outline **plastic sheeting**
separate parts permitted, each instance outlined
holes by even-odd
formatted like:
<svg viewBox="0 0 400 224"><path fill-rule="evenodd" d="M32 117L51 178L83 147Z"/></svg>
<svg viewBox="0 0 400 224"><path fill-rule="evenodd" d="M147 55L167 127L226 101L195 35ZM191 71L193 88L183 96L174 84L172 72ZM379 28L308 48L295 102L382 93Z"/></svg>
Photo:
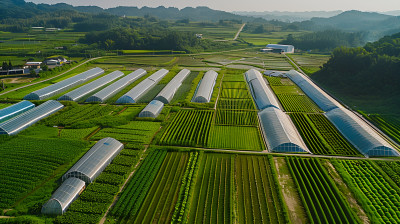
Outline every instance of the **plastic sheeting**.
<svg viewBox="0 0 400 224"><path fill-rule="evenodd" d="M35 107L36 106L32 103L28 101L22 101L18 103L17 103L5 108L0 110L0 123L5 121L22 113Z"/></svg>
<svg viewBox="0 0 400 224"><path fill-rule="evenodd" d="M158 117L162 110L164 106L164 103L160 101L156 100L152 100L139 114L138 116L141 117L147 117L154 118Z"/></svg>
<svg viewBox="0 0 400 224"><path fill-rule="evenodd" d="M201 103L206 103L210 102L211 98L218 74L218 73L212 70L209 70L203 77L203 78L200 83L192 100L192 102Z"/></svg>
<svg viewBox="0 0 400 224"><path fill-rule="evenodd" d="M190 73L190 70L186 69L183 69L169 82L167 86L163 88L163 89L154 99L162 102L165 104L166 104L170 103L174 96L176 92L182 84L182 83Z"/></svg>
<svg viewBox="0 0 400 224"><path fill-rule="evenodd" d="M249 86L250 90L251 93L258 109L262 110L269 107L274 107L280 109L280 106L274 94L270 88L266 83L261 73L258 71L254 69L249 69L245 74L246 80Z"/></svg>

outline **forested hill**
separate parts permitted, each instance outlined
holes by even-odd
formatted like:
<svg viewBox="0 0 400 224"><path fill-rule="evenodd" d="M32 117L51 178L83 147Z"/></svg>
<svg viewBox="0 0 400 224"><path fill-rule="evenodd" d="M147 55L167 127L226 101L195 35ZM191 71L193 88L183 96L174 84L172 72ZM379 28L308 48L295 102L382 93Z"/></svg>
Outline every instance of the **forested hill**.
<svg viewBox="0 0 400 224"><path fill-rule="evenodd" d="M195 7L197 8L188 7L180 10L172 7L166 8L162 6L155 8L144 7L140 8L134 7L120 7L105 9L95 6L80 6L76 7L63 3L53 5L43 4L36 4L22 0L2 0L0 6L0 19L15 18L30 18L41 13L48 13L58 11L65 11L65 10L82 12L93 13L107 13L118 16L135 16L139 17L150 16L162 19L174 20L189 19L192 21L208 21L215 22L221 20L232 20L247 21L260 20L253 17L236 15L231 13L217 10L214 10L207 7Z"/></svg>
<svg viewBox="0 0 400 224"><path fill-rule="evenodd" d="M387 36L374 43L367 43L364 47L356 48L338 48L334 50L330 59L323 67L320 71L312 75L312 78L333 92L345 97L353 102L363 99L368 99L369 104L376 104L376 108L380 107L398 113L400 112L400 32L391 36Z"/></svg>

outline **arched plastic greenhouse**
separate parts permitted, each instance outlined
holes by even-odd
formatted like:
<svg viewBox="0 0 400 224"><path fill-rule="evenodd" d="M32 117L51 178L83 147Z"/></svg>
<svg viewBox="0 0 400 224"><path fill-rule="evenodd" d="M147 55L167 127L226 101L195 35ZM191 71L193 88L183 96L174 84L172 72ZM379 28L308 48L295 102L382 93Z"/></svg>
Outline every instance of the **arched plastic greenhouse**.
<svg viewBox="0 0 400 224"><path fill-rule="evenodd" d="M87 99L86 102L100 102L102 103L109 99L128 86L140 78L147 74L147 72L143 69L139 69L124 77L112 84L100 91L95 94Z"/></svg>
<svg viewBox="0 0 400 224"><path fill-rule="evenodd" d="M83 97L101 88L119 78L123 76L125 74L119 71L115 71L111 73L94 81L89 83L74 90L58 98L59 101L77 101L81 99Z"/></svg>
<svg viewBox="0 0 400 224"><path fill-rule="evenodd" d="M302 74L294 70L290 70L287 74L288 77L297 85L303 90L305 94L313 100L322 110L326 111L326 112L336 108L342 108L341 104L339 103L325 92L316 85Z"/></svg>
<svg viewBox="0 0 400 224"><path fill-rule="evenodd" d="M250 90L251 93L258 109L262 110L269 107L274 107L280 109L279 103L274 94L270 88L266 83L261 73L258 71L254 69L249 69L245 74L246 80L249 86Z"/></svg>
<svg viewBox="0 0 400 224"><path fill-rule="evenodd" d="M54 215L60 215L64 214L73 201L74 201L78 198L80 193L82 192L85 187L85 182L77 178L71 177L64 181L60 187L54 192L51 198L48 202L44 204L41 211L43 214Z"/></svg>
<svg viewBox="0 0 400 224"><path fill-rule="evenodd" d="M139 114L138 116L141 117L147 117L154 118L158 117L162 110L164 106L164 103L160 101L156 100L152 100Z"/></svg>
<svg viewBox="0 0 400 224"><path fill-rule="evenodd" d="M367 157L380 156L399 156L399 152L397 151L371 127L367 123L347 109L342 108L338 108L330 111L326 113L327 118L331 121L347 140L355 146L361 153Z"/></svg>
<svg viewBox="0 0 400 224"><path fill-rule="evenodd" d="M212 70L206 72L199 84L193 97L192 102L201 103L206 103L210 102L215 84L218 76L218 73Z"/></svg>
<svg viewBox="0 0 400 224"><path fill-rule="evenodd" d="M120 152L124 148L123 144L113 138L107 137L99 141L78 161L67 173L63 175L62 179L65 180L71 177L75 177L80 179L88 183L92 183Z"/></svg>
<svg viewBox="0 0 400 224"><path fill-rule="evenodd" d="M18 115L35 107L36 106L32 103L28 101L22 101L18 103L17 103L5 108L0 110L0 123L5 121Z"/></svg>
<svg viewBox="0 0 400 224"><path fill-rule="evenodd" d="M50 100L46 102L17 116L6 121L0 124L0 134L14 135L27 128L44 118L56 112L65 106L60 103L54 100Z"/></svg>
<svg viewBox="0 0 400 224"><path fill-rule="evenodd" d="M165 86L162 90L154 99L163 102L164 104L168 104L173 98L176 92L182 84L182 83L186 77L190 74L190 70L186 69L183 69L169 82L167 86Z"/></svg>
<svg viewBox="0 0 400 224"><path fill-rule="evenodd" d="M294 125L286 114L280 110L274 107L270 107L263 110L258 113L263 134L268 148L270 152L305 152L310 153L301 138Z"/></svg>
<svg viewBox="0 0 400 224"><path fill-rule="evenodd" d="M96 67L85 72L79 74L72 77L49 86L33 92L29 94L24 97L24 100L43 100L59 94L64 92L74 87L84 83L89 80L99 76L104 73L104 70L100 68Z"/></svg>
<svg viewBox="0 0 400 224"><path fill-rule="evenodd" d="M161 69L150 76L141 82L136 86L117 100L116 103L121 104L123 104L136 103L138 99L144 95L150 90L166 75L169 71L165 69Z"/></svg>

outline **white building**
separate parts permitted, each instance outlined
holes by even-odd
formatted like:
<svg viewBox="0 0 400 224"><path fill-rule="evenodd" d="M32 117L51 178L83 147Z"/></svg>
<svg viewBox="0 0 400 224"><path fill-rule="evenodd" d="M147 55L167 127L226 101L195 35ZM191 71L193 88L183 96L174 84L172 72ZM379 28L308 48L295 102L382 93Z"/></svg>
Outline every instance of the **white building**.
<svg viewBox="0 0 400 224"><path fill-rule="evenodd" d="M294 53L294 46L290 45L286 45L274 44L268 44L266 47L266 49L279 50L281 50L281 52L286 53Z"/></svg>

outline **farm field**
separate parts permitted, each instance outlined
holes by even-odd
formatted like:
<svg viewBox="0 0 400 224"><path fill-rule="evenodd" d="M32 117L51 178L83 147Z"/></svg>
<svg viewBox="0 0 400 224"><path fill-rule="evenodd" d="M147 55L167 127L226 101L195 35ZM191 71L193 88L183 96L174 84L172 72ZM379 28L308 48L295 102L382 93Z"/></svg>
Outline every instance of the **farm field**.
<svg viewBox="0 0 400 224"><path fill-rule="evenodd" d="M343 196L341 196L339 191L335 185L334 181L329 176L320 163L318 159L306 159L291 157L287 157L286 160L300 194L300 196L306 211L309 219L316 223L354 223L358 222L351 210L348 203Z"/></svg>
<svg viewBox="0 0 400 224"><path fill-rule="evenodd" d="M400 119L397 117L388 115L384 115L373 114L371 115L365 116L376 125L380 129L386 134L392 138L395 141L400 144Z"/></svg>
<svg viewBox="0 0 400 224"><path fill-rule="evenodd" d="M264 148L261 141L261 138L258 127L236 126L214 125L211 129L211 134L210 134L208 147L218 149L226 149L247 150L262 151Z"/></svg>
<svg viewBox="0 0 400 224"><path fill-rule="evenodd" d="M316 104L309 99L306 95L302 95L282 94L278 94L277 97L283 106L285 111L288 112L296 112L313 113L317 113L321 111Z"/></svg>
<svg viewBox="0 0 400 224"><path fill-rule="evenodd" d="M318 54L310 54L302 53L304 54L297 53L293 54L289 55L289 57L296 62L305 73L310 74L311 74L319 70L320 70L320 66L327 62L330 57L330 55Z"/></svg>

